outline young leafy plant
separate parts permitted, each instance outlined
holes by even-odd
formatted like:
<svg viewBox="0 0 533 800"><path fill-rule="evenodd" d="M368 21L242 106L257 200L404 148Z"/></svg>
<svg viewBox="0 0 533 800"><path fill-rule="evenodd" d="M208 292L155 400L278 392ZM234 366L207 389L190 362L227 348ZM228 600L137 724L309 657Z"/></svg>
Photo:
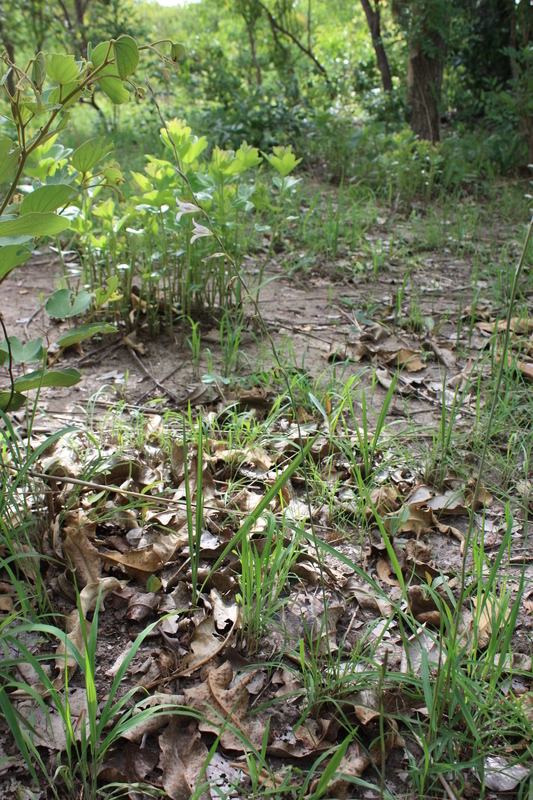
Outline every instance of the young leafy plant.
<svg viewBox="0 0 533 800"><path fill-rule="evenodd" d="M37 239L59 235L71 227L71 219L80 212L76 204L87 189L94 193L106 186L123 199L119 187L124 180L118 164L102 162L114 146L102 140L88 140L73 153L55 144L56 136L68 126L71 106L80 99L91 97L96 85L117 105L130 100L129 86L139 98L144 93L131 79L138 65L140 50L152 50L167 64L177 67L177 62L183 53L182 47L166 40L170 45L170 56L163 54L158 47L164 41L139 47L132 37L124 35L88 49L87 58L78 63L73 55L39 53L23 68L13 61L5 50L0 56L6 69L0 83L10 107L12 135L0 136L0 184L8 186L0 202L0 283L17 267L29 260ZM0 410L17 410L27 401L26 391L44 386L71 386L82 378L76 370L50 371L46 370L46 355L41 339L28 343L29 353L22 352L17 341L10 342L6 330L0 357L0 365L7 363L11 388L0 392ZM92 299L84 290L77 297L67 289L50 301L47 311L55 317L69 318L85 311ZM70 333L58 344L66 347L95 335L115 331L114 326L88 327L74 335ZM42 360L42 369L14 379L12 364ZM97 307L109 302L117 287L109 285L110 295L94 295ZM14 94L9 91L9 75L15 80ZM20 202L18 193L22 187L26 193Z"/></svg>

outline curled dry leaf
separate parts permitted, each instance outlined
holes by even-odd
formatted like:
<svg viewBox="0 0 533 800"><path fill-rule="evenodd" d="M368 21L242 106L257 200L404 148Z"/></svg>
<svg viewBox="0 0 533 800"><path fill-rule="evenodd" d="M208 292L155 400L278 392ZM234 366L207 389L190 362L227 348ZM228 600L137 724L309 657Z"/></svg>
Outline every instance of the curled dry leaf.
<svg viewBox="0 0 533 800"><path fill-rule="evenodd" d="M407 592L409 605L414 618L421 623L428 623L437 626L440 624L440 611L434 599L424 587L413 585L408 588Z"/></svg>
<svg viewBox="0 0 533 800"><path fill-rule="evenodd" d="M123 553L118 553L110 552L100 553L102 559L107 562L116 565L121 565L128 576L141 582L145 586L149 577L163 568L164 564L159 555L152 549L147 549L143 550L130 550Z"/></svg>
<svg viewBox="0 0 533 800"><path fill-rule="evenodd" d="M281 667L276 670L272 677L271 681L274 686L281 686L276 692L276 696L283 698L287 703L295 702L301 694L303 686L300 680L290 671L284 667Z"/></svg>
<svg viewBox="0 0 533 800"><path fill-rule="evenodd" d="M308 718L305 725L299 726L295 731L291 728L277 732L271 744L267 748L267 754L274 757L306 758L311 756L315 757L331 748L331 743L334 737L332 733L333 720L320 718L316 721Z"/></svg>
<svg viewBox="0 0 533 800"><path fill-rule="evenodd" d="M139 340L136 332L135 331L130 334L123 337L122 341L125 346L132 349L140 355L145 355L147 351L145 345L141 342ZM132 305L133 303L133 299L136 295L132 294ZM137 306L139 302L137 297ZM143 303L146 301L142 301Z"/></svg>
<svg viewBox="0 0 533 800"><path fill-rule="evenodd" d="M133 621L141 621L157 610L161 599L159 595L151 592L136 592L129 601L126 618Z"/></svg>
<svg viewBox="0 0 533 800"><path fill-rule="evenodd" d="M393 486L387 485L389 486L381 486L372 490L370 494L370 499L379 515L384 515L388 513L395 512L399 506L397 499L399 495L397 489ZM371 517L373 512L370 506L367 506L366 511L366 516Z"/></svg>
<svg viewBox="0 0 533 800"><path fill-rule="evenodd" d="M501 613L502 611L499 598L490 593L488 595L479 597L473 597L473 603L476 610L474 617L474 624L477 624L476 634L478 646L482 648L486 647L489 643L493 630L493 622L497 621L502 624L505 615Z"/></svg>
<svg viewBox="0 0 533 800"><path fill-rule="evenodd" d="M379 343L365 342L360 340L356 342L344 342L332 341L326 358L331 362L348 360L358 362L366 357L371 358L376 357L381 363L390 364L405 368L409 372L414 372L422 369L426 366L420 357L420 353L401 343L394 336L390 336Z"/></svg>
<svg viewBox="0 0 533 800"><path fill-rule="evenodd" d="M422 650L426 651L429 665L436 668L440 663L441 667L446 661L446 654L439 644L438 638L430 636L428 632L423 631L418 635L414 635L408 643L402 654L401 667L401 672L406 673L411 672L416 675L420 675L420 670L422 658Z"/></svg>
<svg viewBox="0 0 533 800"><path fill-rule="evenodd" d="M345 594L347 593L358 602L361 608L379 612L383 617L387 618L391 617L394 611L394 606L385 598L369 590L366 590L357 585L352 588L354 582L350 579L345 586Z"/></svg>
<svg viewBox="0 0 533 800"><path fill-rule="evenodd" d="M376 566L376 570L381 581L386 584L390 586L400 586L399 581L394 577L391 576L394 575L394 571L388 559L379 556Z"/></svg>

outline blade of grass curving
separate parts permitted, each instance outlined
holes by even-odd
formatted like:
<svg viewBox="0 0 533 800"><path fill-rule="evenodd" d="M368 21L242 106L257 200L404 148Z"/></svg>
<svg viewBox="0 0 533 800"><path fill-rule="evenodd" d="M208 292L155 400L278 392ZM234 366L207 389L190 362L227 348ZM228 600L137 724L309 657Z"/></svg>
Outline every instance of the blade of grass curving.
<svg viewBox="0 0 533 800"><path fill-rule="evenodd" d="M327 790L329 785L338 769L349 745L355 735L352 731L336 748L324 770L312 795L313 800L318 800L324 795ZM317 766L325 760L331 753L332 748L319 757L314 763L300 793L300 800L304 797L311 779Z"/></svg>
<svg viewBox="0 0 533 800"><path fill-rule="evenodd" d="M25 737L21 729L13 707L6 693L4 688L0 688L0 707L11 732L20 751L23 757L29 772L38 788L40 789L40 784L30 755L27 747Z"/></svg>

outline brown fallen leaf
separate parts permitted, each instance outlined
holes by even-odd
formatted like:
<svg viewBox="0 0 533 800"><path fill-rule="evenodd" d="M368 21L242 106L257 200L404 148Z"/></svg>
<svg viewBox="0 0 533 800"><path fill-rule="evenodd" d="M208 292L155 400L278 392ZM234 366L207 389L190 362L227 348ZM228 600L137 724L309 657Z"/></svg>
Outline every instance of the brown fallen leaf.
<svg viewBox="0 0 533 800"><path fill-rule="evenodd" d="M138 340L137 334L135 331L130 334L123 337L122 341L124 345L141 355L145 355L147 351L144 344ZM134 295L131 296L134 297Z"/></svg>
<svg viewBox="0 0 533 800"><path fill-rule="evenodd" d="M397 362L399 367L404 367L409 372L414 372L419 371L425 368L425 364L420 358L416 351L405 348L399 348L397 355Z"/></svg>
<svg viewBox="0 0 533 800"><path fill-rule="evenodd" d="M17 711L31 726L35 735L33 739L35 746L44 747L60 752L65 750L67 742L65 723L61 715L55 709L51 708L46 711L32 698L18 703ZM79 741L81 737L84 719L88 727L87 710L87 696L84 689L79 688L68 691L68 697L72 728L75 738ZM88 735L88 728L85 734Z"/></svg>
<svg viewBox="0 0 533 800"><path fill-rule="evenodd" d="M276 696L283 698L289 703L295 702L301 694L303 686L300 680L290 671L286 667L281 667L276 670L272 677L271 681L273 686L281 686L276 692Z"/></svg>
<svg viewBox="0 0 533 800"><path fill-rule="evenodd" d="M436 668L439 664L443 666L447 658L444 648L441 649L437 635L432 636L424 630L418 634L413 635L407 643L402 654L401 665L401 672L406 674L412 671L414 675L420 675L422 659L422 651L426 651L428 661L430 668Z"/></svg>
<svg viewBox="0 0 533 800"><path fill-rule="evenodd" d="M164 564L159 555L151 549L144 550L129 550L124 553L104 552L99 551L101 558L106 562L116 565L121 565L128 576L139 581L144 585L150 576L163 568Z"/></svg>
<svg viewBox="0 0 533 800"><path fill-rule="evenodd" d="M429 339L424 343L430 348L431 348L440 361L442 362L447 369L451 369L455 368L456 364L456 359L453 353L450 349L443 347L439 347L433 340Z"/></svg>
<svg viewBox="0 0 533 800"><path fill-rule="evenodd" d="M143 737L147 737L159 730L165 725L173 719L176 709L185 704L185 699L184 695L172 695L156 692L143 700L137 704L135 710L133 718L140 715L146 710L152 708L158 708L158 713L146 716L122 734L122 738L134 743L138 744L142 741ZM162 707L168 706L168 714L163 712Z"/></svg>
<svg viewBox="0 0 533 800"><path fill-rule="evenodd" d="M281 786L285 778L285 775L276 774L272 774L263 767L260 772L256 774L255 780L257 781L258 791L259 793L262 788L267 789L276 789ZM251 778L251 769L246 763L236 762L232 762L231 766L235 768L239 768L241 772Z"/></svg>
<svg viewBox="0 0 533 800"><path fill-rule="evenodd" d="M411 612L416 620L421 623L428 623L437 626L440 624L440 610L434 599L428 591L422 586L413 585L408 588L407 593L408 600Z"/></svg>
<svg viewBox="0 0 533 800"><path fill-rule="evenodd" d="M399 582L396 577L392 577L394 571L390 563L387 559L381 557L377 559L376 570L381 581L386 584L390 586L400 586Z"/></svg>
<svg viewBox="0 0 533 800"><path fill-rule="evenodd" d="M322 654L326 654L329 652L334 652L338 650L337 639L337 622L344 612L345 606L330 604L326 610L326 616L323 611L315 617L312 627L312 636L313 646L315 650ZM318 643L318 650L315 649Z"/></svg>
<svg viewBox="0 0 533 800"><path fill-rule="evenodd" d="M345 586L344 593L354 597L362 608L379 612L383 617L387 618L391 617L394 612L394 606L385 598L370 590L363 589L359 585L353 588L351 578Z"/></svg>
<svg viewBox="0 0 533 800"><path fill-rule="evenodd" d="M403 533L413 533L417 536L432 530L434 525L432 512L415 506L409 506L409 516L398 526L397 530ZM386 517L383 522L386 530L390 533L391 527L391 517ZM402 510L406 507L403 505Z"/></svg>
<svg viewBox="0 0 533 800"><path fill-rule="evenodd" d="M96 582L100 579L102 571L102 562L98 551L94 545L90 542L85 532L82 529L71 527L66 528L66 537L62 545L63 554L70 566L75 576L77 587L82 588L88 584Z"/></svg>
<svg viewBox="0 0 533 800"><path fill-rule="evenodd" d="M160 603L161 597L153 592L136 592L129 600L126 618L133 621L141 621L157 610Z"/></svg>
<svg viewBox="0 0 533 800"><path fill-rule="evenodd" d="M493 622L499 619L500 625L504 617L501 613L500 604L500 599L493 594L489 593L488 595L479 597L475 596L472 599L476 612L473 616L473 624L476 628L476 635L478 646L483 649L488 646L493 630Z"/></svg>
<svg viewBox="0 0 533 800"><path fill-rule="evenodd" d="M211 800L211 794L208 788L200 794L196 794L197 784L209 754L207 748L202 742L194 721L185 717L179 717L173 716L165 732L158 738L161 750L161 763L163 770L162 782L167 796L173 800L189 800L193 794L200 800Z"/></svg>
<svg viewBox="0 0 533 800"><path fill-rule="evenodd" d="M369 756L356 742L352 742L349 746L345 755L340 763L338 772L343 775L355 778L361 778L366 769L370 766L372 762ZM353 783L343 778L339 777L329 784L324 796L328 798L335 798L338 800L349 800L353 795ZM314 781L311 787L311 793L315 791L319 781Z"/></svg>
<svg viewBox="0 0 533 800"><path fill-rule="evenodd" d="M213 588L209 595L213 608L213 614L200 622L196 628L190 646L190 653L184 658L183 665L179 673L180 676L188 676L215 657L228 643L235 632L240 621L240 609L236 602L226 604L217 590Z"/></svg>
<svg viewBox="0 0 533 800"><path fill-rule="evenodd" d="M156 751L127 742L121 744L101 766L98 773L99 779L108 783L116 782L129 784L145 781L158 762L160 756Z"/></svg>
<svg viewBox="0 0 533 800"><path fill-rule="evenodd" d="M522 781L531 775L531 767L524 764L511 764L509 760L499 755L486 756L484 760L484 772L483 779L475 770L479 781L484 783L487 789L497 792L498 794L512 792L518 785Z"/></svg>
<svg viewBox="0 0 533 800"><path fill-rule="evenodd" d="M316 720L308 718L305 725L299 726L296 730L288 726L286 730L276 732L272 741L267 748L267 754L273 757L283 758L304 759L311 756L315 757L325 752L331 748L332 719L320 719Z"/></svg>
<svg viewBox="0 0 533 800"><path fill-rule="evenodd" d="M354 343L334 341L331 342L327 356L328 361L332 362L339 361L344 361L348 360L358 362L365 357L372 357L374 353L368 346L361 342Z"/></svg>
<svg viewBox="0 0 533 800"><path fill-rule="evenodd" d="M370 494L370 499L376 510L381 516L398 510L399 504L397 499L399 495L397 489L393 486L387 485L378 487L372 490ZM366 511L367 518L372 517L374 512L370 506L367 506Z"/></svg>
<svg viewBox="0 0 533 800"><path fill-rule="evenodd" d="M372 358L376 357L381 363L390 364L405 368L409 372L419 371L426 366L420 358L419 353L400 343L391 336L379 344L367 343L361 341L355 342L346 342L332 341L326 358L331 362L348 360L358 362L365 357Z"/></svg>
<svg viewBox="0 0 533 800"><path fill-rule="evenodd" d="M498 332L500 333L505 331L507 326L507 322L506 318L501 320L487 321L482 321L476 322L474 327L485 332L490 333ZM514 333L531 333L533 330L533 318L515 317L511 319L510 330Z"/></svg>
<svg viewBox="0 0 533 800"><path fill-rule="evenodd" d="M265 726L259 715L248 716L248 708L250 695L246 686L246 679L236 684L232 689L228 689L233 677L233 669L229 660L216 669L211 669L203 683L193 688L184 690L187 705L203 715L198 727L201 732L219 734L224 721L229 720L233 728L240 732L242 739L226 726L220 736L220 744L223 749L241 752L245 751L247 740L260 750L264 738Z"/></svg>

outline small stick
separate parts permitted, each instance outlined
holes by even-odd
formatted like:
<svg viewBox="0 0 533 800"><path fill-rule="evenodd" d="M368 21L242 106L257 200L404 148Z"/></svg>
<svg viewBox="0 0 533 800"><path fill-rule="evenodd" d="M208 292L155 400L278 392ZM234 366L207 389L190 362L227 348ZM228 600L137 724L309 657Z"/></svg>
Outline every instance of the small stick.
<svg viewBox="0 0 533 800"><path fill-rule="evenodd" d="M97 491L111 492L142 500L153 503L159 503L166 506L176 505L180 507L186 505L185 499L168 498L150 495L123 489L119 487L96 483L66 476L43 473L31 470L26 470L25 474L47 481L53 480L58 483L63 483L71 485L79 486ZM248 512L241 511L237 509L230 509L207 505L203 503L205 509L219 512L224 511L239 516L248 516ZM19 471L14 468L10 467L9 471L15 475L20 475ZM196 502L191 501L191 506L196 506Z"/></svg>
<svg viewBox="0 0 533 800"><path fill-rule="evenodd" d="M24 326L24 331L27 339L29 340L30 338L29 331L28 333L28 328L31 323L37 315L38 315L41 310L42 312L42 306L39 306L32 314L27 320Z"/></svg>
<svg viewBox="0 0 533 800"><path fill-rule="evenodd" d="M141 368L142 371L153 381L156 386L178 404L182 402L175 394L156 379L153 375L144 365L132 347L128 347L128 349Z"/></svg>
<svg viewBox="0 0 533 800"><path fill-rule="evenodd" d="M162 383L164 383L172 377L188 363L188 360L185 360L176 367L162 379ZM146 391L136 400L136 404L140 404L153 390L151 387L150 389Z"/></svg>
<svg viewBox="0 0 533 800"><path fill-rule="evenodd" d="M123 346L123 342L114 343L111 341L102 347L98 347L98 351L89 353L83 356L76 363L77 366L89 366L100 363L103 359ZM100 355L97 357L97 352Z"/></svg>
<svg viewBox="0 0 533 800"><path fill-rule="evenodd" d="M0 313L0 324L2 328L5 341L7 346L9 363L8 368L9 373L11 390L10 397L5 409L8 410L11 404L13 397L15 393L15 386L13 372L13 363L11 346L5 325L3 315L4 314Z"/></svg>

